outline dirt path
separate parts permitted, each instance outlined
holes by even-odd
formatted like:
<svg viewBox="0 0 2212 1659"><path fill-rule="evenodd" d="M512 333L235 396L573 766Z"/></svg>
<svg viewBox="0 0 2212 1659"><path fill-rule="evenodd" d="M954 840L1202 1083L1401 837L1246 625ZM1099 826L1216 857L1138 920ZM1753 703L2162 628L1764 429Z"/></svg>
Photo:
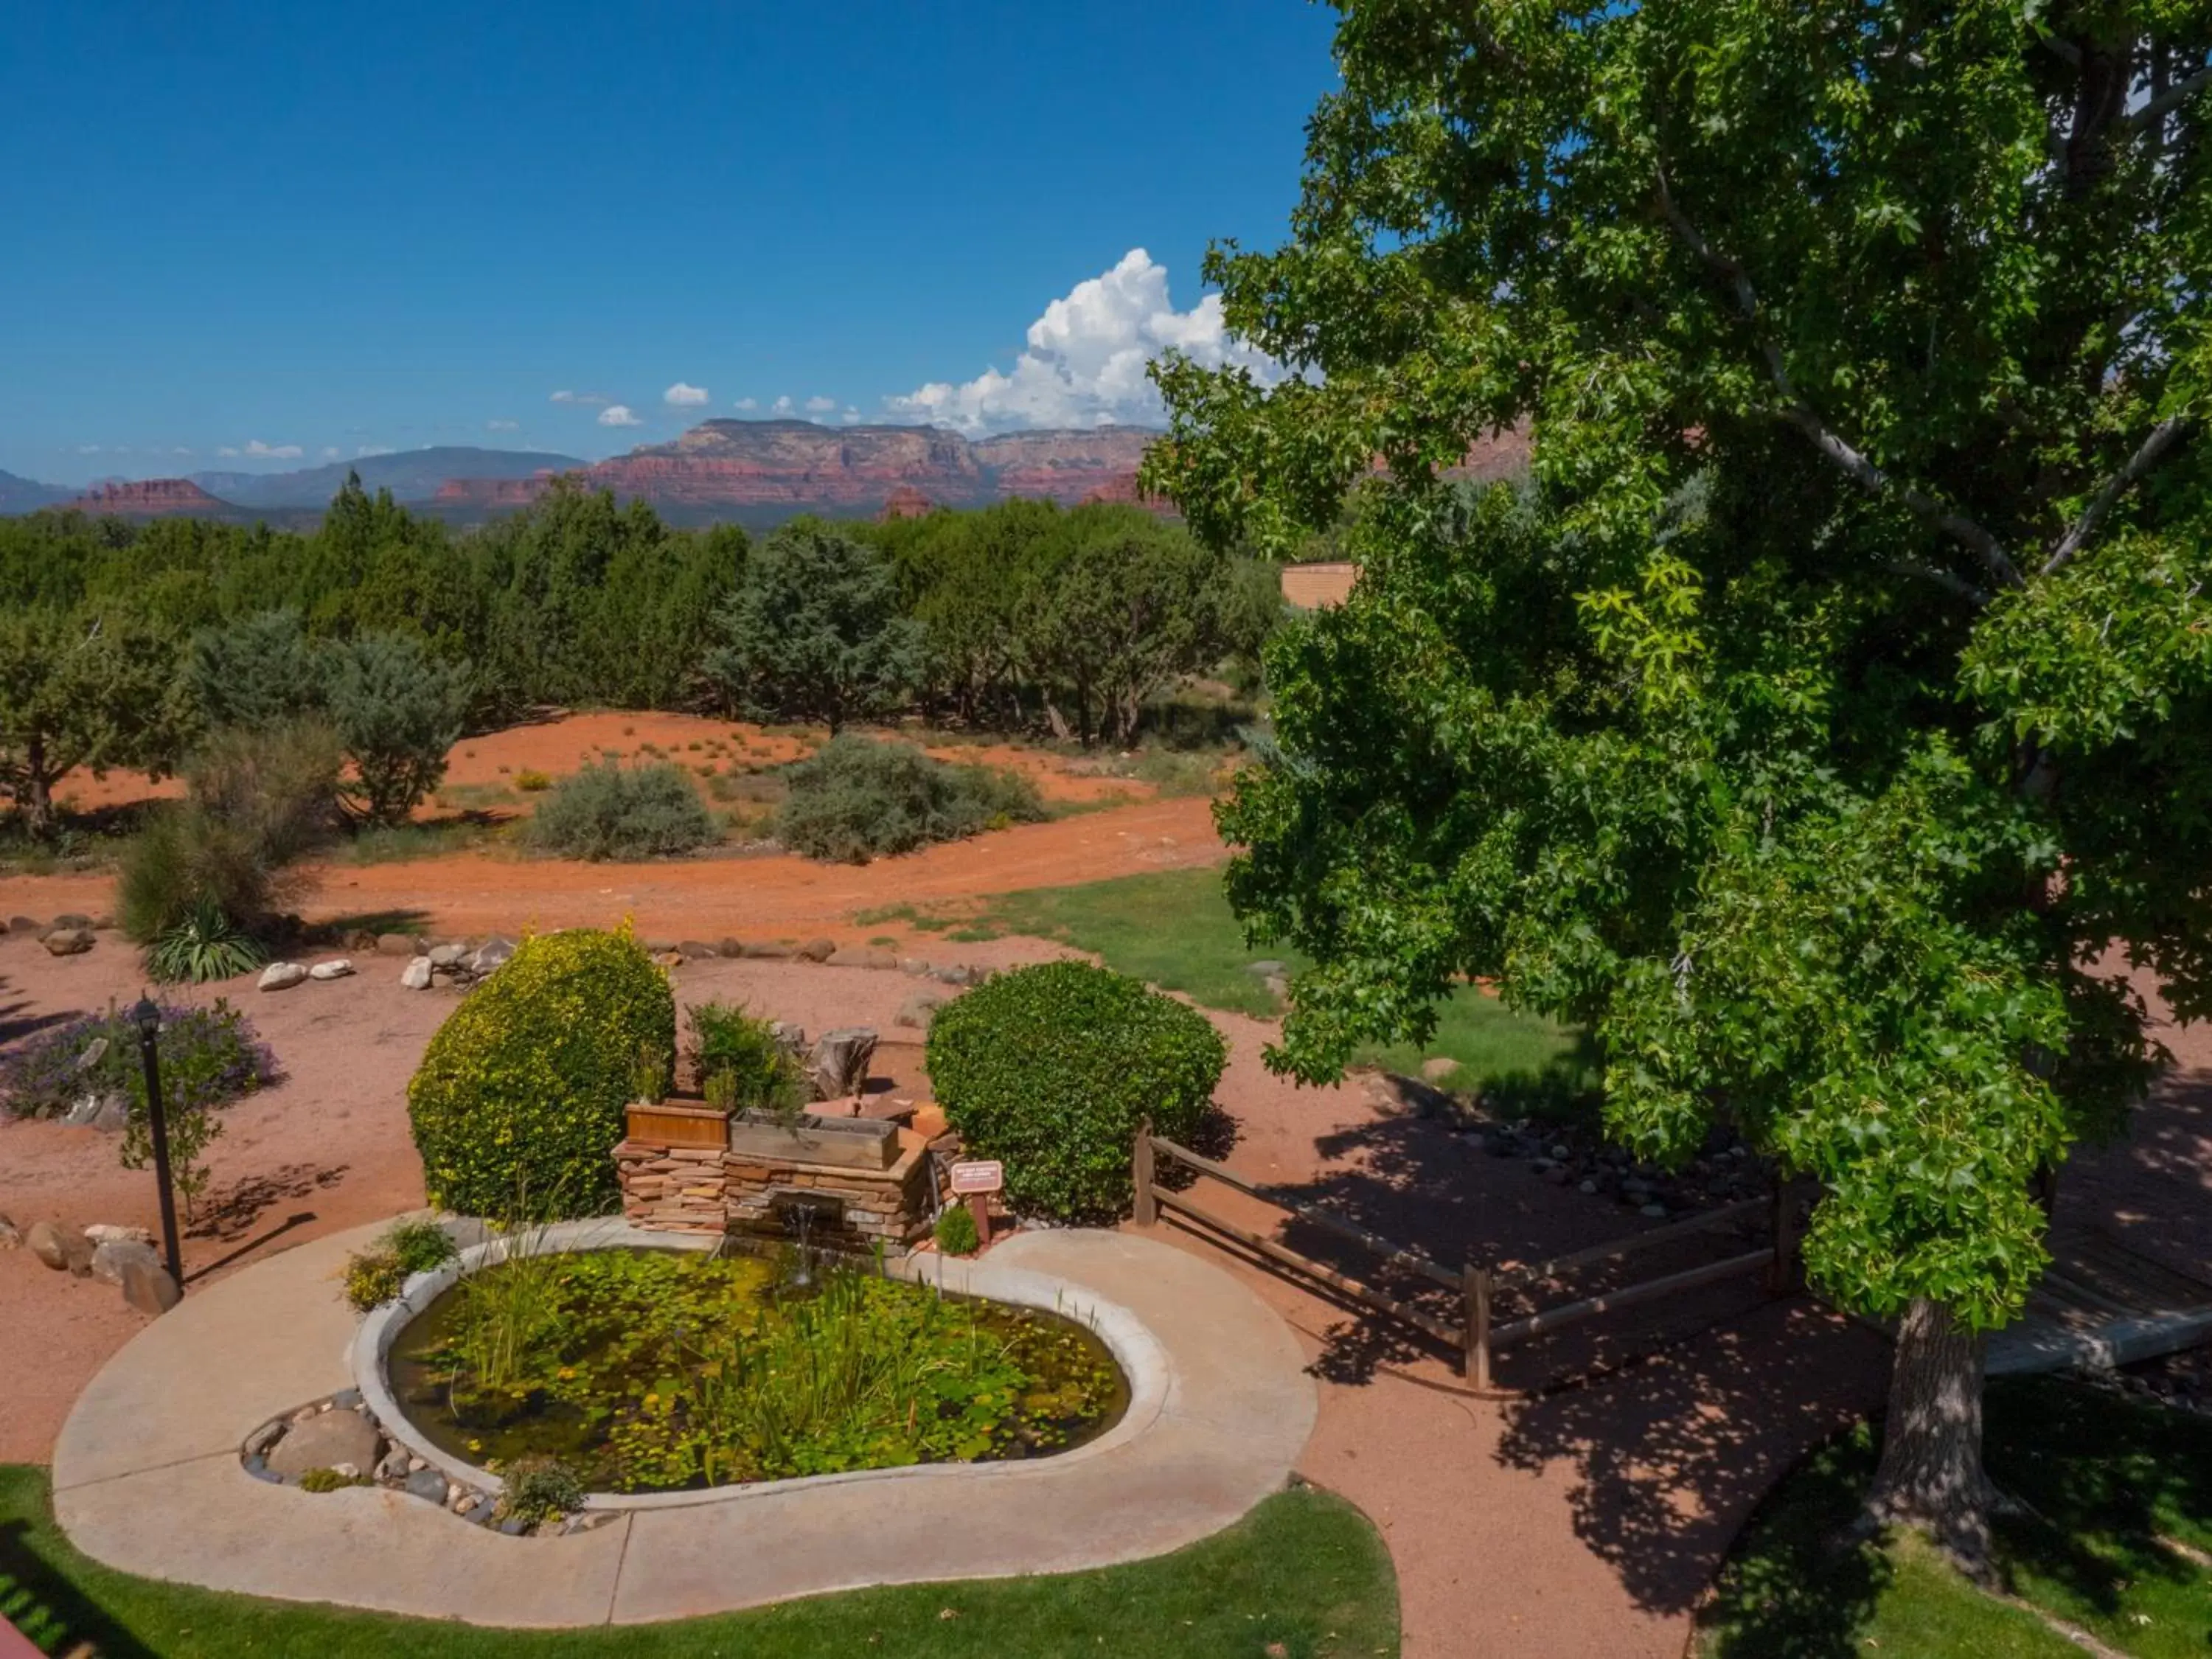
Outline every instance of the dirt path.
<svg viewBox="0 0 2212 1659"><path fill-rule="evenodd" d="M872 931L851 921L854 911L1076 883L1218 862L1224 856L1206 799L1171 797L1003 830L863 866L822 864L784 854L609 866L479 853L365 866L325 866L302 912L310 919L414 917L423 926L457 933L612 924L629 915L641 933L674 938L773 939L826 935L844 940ZM0 878L0 916L21 913L41 920L68 911L96 915L112 908L112 878L105 873Z"/></svg>

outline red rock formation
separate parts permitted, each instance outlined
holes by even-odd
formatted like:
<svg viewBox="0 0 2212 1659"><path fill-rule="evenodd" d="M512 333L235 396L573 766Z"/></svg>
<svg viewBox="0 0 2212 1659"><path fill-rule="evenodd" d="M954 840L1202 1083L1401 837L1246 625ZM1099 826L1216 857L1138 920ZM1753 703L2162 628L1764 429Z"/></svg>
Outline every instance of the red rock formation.
<svg viewBox="0 0 2212 1659"><path fill-rule="evenodd" d="M69 508L93 514L126 516L217 514L236 510L184 477L105 483L66 503Z"/></svg>
<svg viewBox="0 0 2212 1659"><path fill-rule="evenodd" d="M434 504L447 507L462 507L490 510L510 510L532 505L547 491L556 475L543 470L531 477L518 479L449 479L441 485L433 497Z"/></svg>
<svg viewBox="0 0 2212 1659"><path fill-rule="evenodd" d="M925 517L939 507L927 495L909 485L899 485L891 494L877 516L878 522Z"/></svg>
<svg viewBox="0 0 2212 1659"><path fill-rule="evenodd" d="M1110 427L1085 430L1051 430L1006 434L975 445L977 459L992 471L999 496L1046 496L1068 505L1091 498L1135 501L1134 478L1145 449L1159 434L1145 428Z"/></svg>
<svg viewBox="0 0 2212 1659"><path fill-rule="evenodd" d="M988 485L968 443L956 434L929 428L873 426L833 428L803 421L747 422L720 420L706 422L668 444L646 447L592 466L582 477L588 484L659 504L698 507L781 506L829 509L879 508L901 488L914 489L938 500L969 501L988 493Z"/></svg>

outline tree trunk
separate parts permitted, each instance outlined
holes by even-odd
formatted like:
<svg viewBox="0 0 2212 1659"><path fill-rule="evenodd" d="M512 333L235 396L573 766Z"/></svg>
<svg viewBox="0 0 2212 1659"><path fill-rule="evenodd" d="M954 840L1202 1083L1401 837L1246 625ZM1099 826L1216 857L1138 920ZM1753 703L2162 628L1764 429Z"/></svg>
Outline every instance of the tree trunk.
<svg viewBox="0 0 2212 1659"><path fill-rule="evenodd" d="M21 804L27 831L34 837L43 838L52 828L52 779L47 775L46 744L42 735L34 732L28 738L26 745L24 775L26 793Z"/></svg>
<svg viewBox="0 0 2212 1659"><path fill-rule="evenodd" d="M1988 1511L1994 1494L1982 1466L1983 1338L1961 1325L1937 1302L1917 1298L1910 1304L1899 1328L1880 1465L1866 1501L1864 1521L1867 1526L1902 1525L1926 1533L1970 1574L1980 1578L1988 1573Z"/></svg>

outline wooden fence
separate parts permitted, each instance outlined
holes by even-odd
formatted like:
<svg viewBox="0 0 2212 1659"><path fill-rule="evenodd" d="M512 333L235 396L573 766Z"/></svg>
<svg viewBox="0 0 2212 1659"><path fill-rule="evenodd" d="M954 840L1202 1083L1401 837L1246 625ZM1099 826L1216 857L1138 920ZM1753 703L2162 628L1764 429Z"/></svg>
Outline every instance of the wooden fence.
<svg viewBox="0 0 2212 1659"><path fill-rule="evenodd" d="M1150 1226L1166 1211L1232 1240L1264 1259L1419 1330L1459 1354L1462 1376L1478 1391L1492 1389L1493 1356L1510 1346L1602 1316L1762 1270L1777 1294L1787 1290L1793 1280L1797 1251L1796 1205L1802 1194L1790 1183L1779 1184L1771 1196L1747 1200L1536 1264L1466 1264L1456 1271L1341 1217L1298 1200L1280 1188L1255 1183L1173 1141L1151 1133L1149 1123L1139 1129L1134 1146L1134 1219ZM1456 1323L1438 1317L1219 1215L1158 1182L1163 1158L1288 1212L1304 1223L1359 1245L1387 1263L1458 1293L1462 1314ZM1754 1250L1551 1306L1504 1323L1497 1322L1493 1311L1500 1296L1519 1292L1534 1303L1540 1288L1559 1286L1571 1273L1677 1240L1734 1224L1759 1212L1771 1215L1772 1242Z"/></svg>

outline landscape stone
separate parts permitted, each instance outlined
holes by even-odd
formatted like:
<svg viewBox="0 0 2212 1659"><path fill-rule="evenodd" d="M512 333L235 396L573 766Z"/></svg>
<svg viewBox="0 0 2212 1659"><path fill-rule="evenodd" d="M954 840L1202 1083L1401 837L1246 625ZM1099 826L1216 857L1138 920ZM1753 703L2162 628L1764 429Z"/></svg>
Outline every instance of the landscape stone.
<svg viewBox="0 0 2212 1659"><path fill-rule="evenodd" d="M419 1498L442 1505L447 1501L448 1484L444 1476L437 1471L424 1468L407 1474L404 1482L404 1491Z"/></svg>
<svg viewBox="0 0 2212 1659"><path fill-rule="evenodd" d="M51 1221L40 1221L33 1224L24 1235L23 1243L34 1256L50 1269L62 1271L69 1268L70 1255L70 1239L74 1231ZM82 1234L73 1235L80 1246L84 1244Z"/></svg>
<svg viewBox="0 0 2212 1659"><path fill-rule="evenodd" d="M14 1249L21 1244L21 1237L19 1231L9 1218L4 1214L0 1214L0 1250Z"/></svg>
<svg viewBox="0 0 2212 1659"><path fill-rule="evenodd" d="M58 927L48 931L40 940L50 954L58 957L83 953L91 951L94 942L94 934L89 927Z"/></svg>
<svg viewBox="0 0 2212 1659"><path fill-rule="evenodd" d="M719 941L716 947L719 956L726 959L740 959L746 954L745 948L742 942L734 937L726 937Z"/></svg>
<svg viewBox="0 0 2212 1659"><path fill-rule="evenodd" d="M355 969L349 959L340 957L316 963L307 969L308 977L318 981L330 981L354 975Z"/></svg>
<svg viewBox="0 0 2212 1659"><path fill-rule="evenodd" d="M132 1308L150 1317L156 1317L176 1306L181 1297L180 1288L168 1273L156 1262L133 1258L125 1263L120 1287L125 1299Z"/></svg>
<svg viewBox="0 0 2212 1659"><path fill-rule="evenodd" d="M308 979L310 970L305 966L296 963L280 961L270 964L262 973L258 981L258 988L264 992L279 991L295 987Z"/></svg>
<svg viewBox="0 0 2212 1659"><path fill-rule="evenodd" d="M264 1424L252 1432L244 1443L243 1449L250 1456L260 1456L275 1443L283 1431L283 1424L276 1420Z"/></svg>
<svg viewBox="0 0 2212 1659"><path fill-rule="evenodd" d="M426 955L415 957L403 970L400 981L401 988L413 990L424 990L430 988L433 975L433 964L429 957Z"/></svg>
<svg viewBox="0 0 2212 1659"><path fill-rule="evenodd" d="M131 1238L111 1238L95 1243L92 1255L91 1269L93 1276L105 1282L119 1285L123 1283L126 1265L136 1261L158 1268L161 1261L149 1243Z"/></svg>
<svg viewBox="0 0 2212 1659"><path fill-rule="evenodd" d="M828 965L875 969L889 969L897 967L897 958L881 950L845 947L836 950L826 960Z"/></svg>
<svg viewBox="0 0 2212 1659"><path fill-rule="evenodd" d="M411 957L421 953L420 942L415 935L395 933L386 933L376 936L375 947L380 954Z"/></svg>
<svg viewBox="0 0 2212 1659"><path fill-rule="evenodd" d="M687 960L708 960L715 958L719 954L714 945L702 940L690 939L683 941L677 946L678 951Z"/></svg>
<svg viewBox="0 0 2212 1659"><path fill-rule="evenodd" d="M64 1127L92 1128L110 1133L120 1132L127 1124L129 1113L128 1099L115 1091L92 1091L79 1098L64 1114L59 1121Z"/></svg>
<svg viewBox="0 0 2212 1659"><path fill-rule="evenodd" d="M836 952L837 948L834 940L824 939L815 939L799 946L794 953L799 959L817 963L826 963Z"/></svg>
<svg viewBox="0 0 2212 1659"><path fill-rule="evenodd" d="M109 1038L104 1035L94 1038L80 1054L75 1064L75 1069L82 1073L92 1070L104 1060L109 1047Z"/></svg>
<svg viewBox="0 0 2212 1659"><path fill-rule="evenodd" d="M653 959L656 964L664 968L672 968L683 966L688 959L680 950L670 949L652 954Z"/></svg>
<svg viewBox="0 0 2212 1659"><path fill-rule="evenodd" d="M8 923L7 931L12 934L35 934L42 933L46 925L34 919L25 915L17 915L10 917Z"/></svg>
<svg viewBox="0 0 2212 1659"><path fill-rule="evenodd" d="M896 1013L895 1023L902 1027L926 1028L938 1009L943 1006L944 999L936 994L924 992L908 997Z"/></svg>
<svg viewBox="0 0 2212 1659"><path fill-rule="evenodd" d="M518 1517L511 1516L501 1522L499 1529L502 1534L512 1536L519 1535L526 1530L528 1523Z"/></svg>
<svg viewBox="0 0 2212 1659"><path fill-rule="evenodd" d="M427 954L427 961L433 969L449 968L460 963L467 953L467 946L457 942L446 942L433 946Z"/></svg>
<svg viewBox="0 0 2212 1659"><path fill-rule="evenodd" d="M334 1468L341 1462L373 1466L376 1457L377 1432L363 1417L350 1411L331 1411L291 1427L267 1455L271 1471L292 1480L316 1468Z"/></svg>
<svg viewBox="0 0 2212 1659"><path fill-rule="evenodd" d="M55 929L92 930L97 925L91 916L79 913L64 913L54 918L51 927Z"/></svg>
<svg viewBox="0 0 2212 1659"><path fill-rule="evenodd" d="M473 972L480 976L489 975L513 957L516 949L514 942L503 937L495 936L488 939L470 954L467 964Z"/></svg>
<svg viewBox="0 0 2212 1659"><path fill-rule="evenodd" d="M929 975L932 965L925 959L908 957L899 958L897 964L900 971L913 976L921 977Z"/></svg>

